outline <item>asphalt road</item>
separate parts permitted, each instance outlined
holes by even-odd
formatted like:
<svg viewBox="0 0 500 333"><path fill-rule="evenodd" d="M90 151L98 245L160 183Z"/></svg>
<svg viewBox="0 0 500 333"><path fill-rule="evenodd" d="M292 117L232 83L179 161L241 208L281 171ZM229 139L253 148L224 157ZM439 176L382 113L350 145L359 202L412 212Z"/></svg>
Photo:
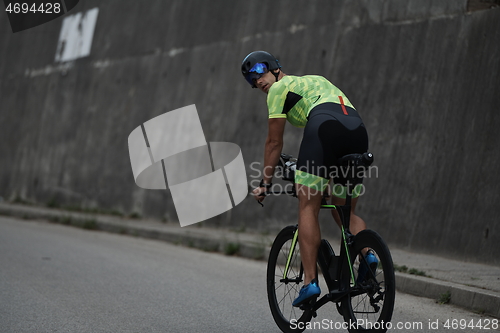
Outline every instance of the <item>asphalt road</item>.
<svg viewBox="0 0 500 333"><path fill-rule="evenodd" d="M162 242L99 232L88 231L39 221L28 221L0 216L0 332L213 332L278 332L268 309L265 287L266 263L195 250ZM449 305L440 305L431 300L399 293L393 318L394 332L478 332L493 331L477 328L478 324L488 324L493 329L492 318L480 316ZM342 322L332 303L320 309L315 321L318 329L306 332L346 332L334 329L335 322ZM448 329L444 327L448 319L450 324L469 324L466 328ZM399 330L396 325L404 325Z"/></svg>

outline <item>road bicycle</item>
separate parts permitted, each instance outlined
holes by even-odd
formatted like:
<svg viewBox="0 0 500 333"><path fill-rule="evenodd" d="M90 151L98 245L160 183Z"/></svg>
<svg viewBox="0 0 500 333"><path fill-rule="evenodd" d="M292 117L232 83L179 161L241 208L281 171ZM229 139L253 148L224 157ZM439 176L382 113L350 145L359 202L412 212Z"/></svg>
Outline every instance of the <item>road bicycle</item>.
<svg viewBox="0 0 500 333"><path fill-rule="evenodd" d="M334 302L338 311L345 321L339 326L351 332L385 332L390 324L395 300L395 277L392 257L386 244L379 234L371 230L364 230L353 236L349 230L353 184L358 182L361 174L366 171L373 161L373 155L369 153L347 155L339 160L339 165L348 176L346 201L344 206L327 205L326 194L320 208L329 210L336 209L339 213L342 222L340 255L336 255L330 243L325 239L321 240L317 262L327 288L321 286L323 293L319 298L299 307L293 307L292 302L297 297L303 281L304 275L298 240L298 225L287 226L280 231L274 241L269 254L267 270L267 291L270 308L275 322L283 332L301 332L311 326L310 320L317 315L317 310L328 302ZM291 155L281 154L280 164L283 180L294 182L295 159ZM364 258L368 250L378 258L378 265L369 266ZM295 185L291 190L269 191L265 195L275 195L286 194L296 197Z"/></svg>

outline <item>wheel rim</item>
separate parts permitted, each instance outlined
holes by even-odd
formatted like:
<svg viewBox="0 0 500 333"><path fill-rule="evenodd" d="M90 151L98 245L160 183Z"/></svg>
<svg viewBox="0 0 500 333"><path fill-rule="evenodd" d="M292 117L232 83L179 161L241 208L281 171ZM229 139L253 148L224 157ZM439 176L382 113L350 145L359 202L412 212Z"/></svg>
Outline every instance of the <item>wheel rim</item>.
<svg viewBox="0 0 500 333"><path fill-rule="evenodd" d="M373 270L359 268L364 265L367 268L365 259L360 260L361 249L353 255L355 259L353 265L356 280L356 284L347 300L347 308L343 311L347 311L349 319L355 322L360 327L356 328L360 331L367 330L385 331L387 328L387 322L391 319L394 299L394 294L393 277L391 280L391 262L387 262L383 254L380 254L380 249L370 249L379 262ZM362 275L366 272L364 280L360 275L360 270Z"/></svg>
<svg viewBox="0 0 500 333"><path fill-rule="evenodd" d="M283 318L285 320L289 322L293 319L299 319L304 312L298 308L292 306L292 303L299 293L302 280L302 275L300 271L300 266L301 266L299 245L297 243L289 268L286 281L283 277L286 267L286 263L292 240L289 240L285 242L280 250L275 267L274 276L274 290L277 304Z"/></svg>
<svg viewBox="0 0 500 333"><path fill-rule="evenodd" d="M282 279L285 271L288 256L292 243L293 231L282 240L281 246L274 244L273 247L279 247L279 251L272 253L275 259L270 261L268 269L268 294L271 310L275 321L282 330L286 332L299 332L305 329L299 329L300 323L308 322L312 317L311 313L292 306L292 303L298 295L303 281L303 275L301 267L300 250L298 243L295 245L295 249L288 269L287 279Z"/></svg>

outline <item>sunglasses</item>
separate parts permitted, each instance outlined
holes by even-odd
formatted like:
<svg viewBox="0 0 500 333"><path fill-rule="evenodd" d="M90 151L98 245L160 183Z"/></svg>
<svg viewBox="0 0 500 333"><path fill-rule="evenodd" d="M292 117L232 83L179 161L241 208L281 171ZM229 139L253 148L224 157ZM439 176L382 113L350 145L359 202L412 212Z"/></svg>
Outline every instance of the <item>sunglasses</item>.
<svg viewBox="0 0 500 333"><path fill-rule="evenodd" d="M255 81L259 79L263 75L269 71L265 63L256 63L249 71L245 78L249 84L253 87L255 87Z"/></svg>

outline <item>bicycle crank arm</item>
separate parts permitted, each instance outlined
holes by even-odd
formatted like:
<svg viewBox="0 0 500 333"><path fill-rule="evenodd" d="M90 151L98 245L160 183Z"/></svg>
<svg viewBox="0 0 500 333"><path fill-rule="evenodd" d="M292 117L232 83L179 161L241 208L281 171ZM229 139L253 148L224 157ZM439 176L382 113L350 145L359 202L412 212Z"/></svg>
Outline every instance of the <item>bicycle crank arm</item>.
<svg viewBox="0 0 500 333"><path fill-rule="evenodd" d="M286 284L290 283L294 283L298 284L303 281L301 278L291 279L286 278L284 279L280 279L280 283L284 283Z"/></svg>
<svg viewBox="0 0 500 333"><path fill-rule="evenodd" d="M316 302L312 308L313 311L315 311L324 305L329 302L335 302L335 303L339 302L341 298L345 297L350 292L348 291L343 291L335 290L325 295L318 300Z"/></svg>

